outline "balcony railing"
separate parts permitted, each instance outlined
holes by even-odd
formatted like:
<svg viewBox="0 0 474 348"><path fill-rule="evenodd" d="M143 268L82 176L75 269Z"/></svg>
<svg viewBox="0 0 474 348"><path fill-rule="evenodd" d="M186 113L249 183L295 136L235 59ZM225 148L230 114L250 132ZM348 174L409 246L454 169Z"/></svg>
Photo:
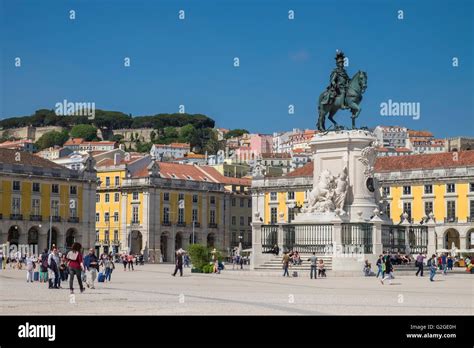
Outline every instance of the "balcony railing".
<svg viewBox="0 0 474 348"><path fill-rule="evenodd" d="M68 222L73 223L79 223L79 217L69 217L68 220Z"/></svg>
<svg viewBox="0 0 474 348"><path fill-rule="evenodd" d="M61 217L59 216L50 216L50 220L53 222L61 222Z"/></svg>
<svg viewBox="0 0 474 348"><path fill-rule="evenodd" d="M474 222L474 216L470 216L472 217L467 217L466 221L469 222ZM0 220L1 218L1 213L0 215Z"/></svg>
<svg viewBox="0 0 474 348"><path fill-rule="evenodd" d="M169 221L162 221L162 226L171 226L171 222Z"/></svg>
<svg viewBox="0 0 474 348"><path fill-rule="evenodd" d="M4 219L3 218L3 214L0 214L0 220Z"/></svg>
<svg viewBox="0 0 474 348"><path fill-rule="evenodd" d="M113 239L112 242L113 245L119 245L120 244L120 240L116 239Z"/></svg>
<svg viewBox="0 0 474 348"><path fill-rule="evenodd" d="M10 214L10 219L13 220L23 220L23 215L21 214Z"/></svg>
<svg viewBox="0 0 474 348"><path fill-rule="evenodd" d="M194 221L193 225L194 223L194 227L200 227L201 226L199 222L195 221Z"/></svg>
<svg viewBox="0 0 474 348"><path fill-rule="evenodd" d="M131 225L140 225L140 221L138 220L131 220Z"/></svg>
<svg viewBox="0 0 474 348"><path fill-rule="evenodd" d="M217 224L215 223L209 223L208 226L210 228L217 228Z"/></svg>
<svg viewBox="0 0 474 348"><path fill-rule="evenodd" d="M184 222L178 222L177 225L179 227L185 227L186 225L186 223Z"/></svg>
<svg viewBox="0 0 474 348"><path fill-rule="evenodd" d="M33 214L29 216L30 220L31 221L42 221L42 215L37 215Z"/></svg>
<svg viewBox="0 0 474 348"><path fill-rule="evenodd" d="M444 223L456 223L458 222L458 218L456 217L447 217L449 218L444 218Z"/></svg>

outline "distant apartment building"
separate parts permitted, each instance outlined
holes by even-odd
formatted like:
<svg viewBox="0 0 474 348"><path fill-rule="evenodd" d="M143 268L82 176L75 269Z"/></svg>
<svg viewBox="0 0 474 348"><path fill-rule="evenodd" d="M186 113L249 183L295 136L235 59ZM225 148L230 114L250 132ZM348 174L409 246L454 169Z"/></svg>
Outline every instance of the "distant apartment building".
<svg viewBox="0 0 474 348"><path fill-rule="evenodd" d="M55 145L57 146L47 148L35 154L40 157L51 161L54 160L64 157L72 153L73 152L70 148L66 148L62 147Z"/></svg>
<svg viewBox="0 0 474 348"><path fill-rule="evenodd" d="M64 147L80 153L84 153L98 151L108 151L112 150L117 147L117 143L112 141L86 141L81 138L70 138L64 145Z"/></svg>
<svg viewBox="0 0 474 348"><path fill-rule="evenodd" d="M406 144L408 137L408 131L406 127L392 126L377 126L373 131L376 136L379 143L384 147L405 147L408 145Z"/></svg>
<svg viewBox="0 0 474 348"><path fill-rule="evenodd" d="M377 156L380 157L388 157L397 156L410 155L414 153L409 148L403 147L380 147L376 149L377 151Z"/></svg>
<svg viewBox="0 0 474 348"><path fill-rule="evenodd" d="M281 153L286 151L283 151L283 144L287 143L289 139L290 136L294 134L300 133L303 132L299 129L295 128L291 131L281 132L274 132L272 138L272 148L274 153Z"/></svg>
<svg viewBox="0 0 474 348"><path fill-rule="evenodd" d="M186 157L184 156L189 153L191 149L189 143L172 143L170 144L153 144L153 145L150 151L150 155L161 161L162 160L169 160L174 159Z"/></svg>
<svg viewBox="0 0 474 348"><path fill-rule="evenodd" d="M20 140L6 141L2 143L0 143L0 148L5 149L9 149L28 152L32 153L36 151L36 146L32 140L26 139L22 139Z"/></svg>
<svg viewBox="0 0 474 348"><path fill-rule="evenodd" d="M294 170L302 167L306 164L311 161L312 155L312 154L302 149L295 149L291 154L291 170Z"/></svg>

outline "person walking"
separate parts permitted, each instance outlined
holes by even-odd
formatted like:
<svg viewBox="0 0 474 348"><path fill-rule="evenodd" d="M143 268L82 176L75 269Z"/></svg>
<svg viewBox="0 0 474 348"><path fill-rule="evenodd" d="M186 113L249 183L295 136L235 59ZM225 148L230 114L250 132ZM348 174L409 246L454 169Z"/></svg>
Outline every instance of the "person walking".
<svg viewBox="0 0 474 348"><path fill-rule="evenodd" d="M132 271L134 271L133 261L134 257L131 253L129 256L128 254L128 268L129 272L131 267Z"/></svg>
<svg viewBox="0 0 474 348"><path fill-rule="evenodd" d="M86 277L86 286L89 288L95 289L94 282L96 280L98 271L99 271L99 261L96 256L94 252L94 249L90 248L89 251L88 255L84 257L84 265L87 276Z"/></svg>
<svg viewBox="0 0 474 348"><path fill-rule="evenodd" d="M385 261L385 277L380 280L382 285L384 285L384 281L388 279L389 280L389 284L391 285L392 275L393 270L393 266L391 262L391 258L389 257L387 257Z"/></svg>
<svg viewBox="0 0 474 348"><path fill-rule="evenodd" d="M447 273L447 255L445 252L441 257L441 261L443 273L443 275L446 275Z"/></svg>
<svg viewBox="0 0 474 348"><path fill-rule="evenodd" d="M383 279L383 265L384 261L383 259L383 255L379 255L379 257L376 263L376 264L378 271L376 277L377 279L379 275L381 275Z"/></svg>
<svg viewBox="0 0 474 348"><path fill-rule="evenodd" d="M126 271L126 267L128 262L128 258L126 254L122 255L122 262L124 267L124 271Z"/></svg>
<svg viewBox="0 0 474 348"><path fill-rule="evenodd" d="M307 260L311 262L310 267L310 278L313 279L313 271L314 273L314 279L317 279L317 258L315 254L315 252L313 252L311 257Z"/></svg>
<svg viewBox="0 0 474 348"><path fill-rule="evenodd" d="M106 281L110 282L112 273L115 268L114 261L113 263L113 258L110 256L103 261L103 262L105 273L105 281Z"/></svg>
<svg viewBox="0 0 474 348"><path fill-rule="evenodd" d="M69 285L71 294L73 294L74 290L73 286L74 276L78 277L77 278L81 293L85 291L82 281L81 276L81 272L84 268L83 261L83 257L80 251L82 247L80 243L76 242L72 245L72 250L68 252L67 256L69 272L70 279L69 280Z"/></svg>
<svg viewBox="0 0 474 348"><path fill-rule="evenodd" d="M48 257L48 267L51 271L51 275L52 275L51 279L49 279L49 288L59 289L60 285L59 265L60 261L58 251L56 247L53 247L51 252Z"/></svg>
<svg viewBox="0 0 474 348"><path fill-rule="evenodd" d="M428 265L430 269L430 281L434 281L434 278L436 274L437 266L437 261L436 256L434 253L431 258L428 262Z"/></svg>
<svg viewBox="0 0 474 348"><path fill-rule="evenodd" d="M289 272L288 270L289 266L290 258L287 252L284 252L282 260L284 273L283 274L284 277L286 275L288 278L289 276Z"/></svg>
<svg viewBox="0 0 474 348"><path fill-rule="evenodd" d="M33 283L34 279L34 273L35 265L34 258L30 253L26 259L27 280L27 284L29 282Z"/></svg>
<svg viewBox="0 0 474 348"><path fill-rule="evenodd" d="M416 260L416 265L418 268L417 273L416 271L416 276L418 276L420 274L421 277L423 277L423 273L424 261L425 256L420 252L417 257Z"/></svg>
<svg viewBox="0 0 474 348"><path fill-rule="evenodd" d="M177 251L176 254L175 269L173 274L172 272L172 276L176 276L176 275L179 269L180 275L181 277L183 274L183 257L181 252Z"/></svg>

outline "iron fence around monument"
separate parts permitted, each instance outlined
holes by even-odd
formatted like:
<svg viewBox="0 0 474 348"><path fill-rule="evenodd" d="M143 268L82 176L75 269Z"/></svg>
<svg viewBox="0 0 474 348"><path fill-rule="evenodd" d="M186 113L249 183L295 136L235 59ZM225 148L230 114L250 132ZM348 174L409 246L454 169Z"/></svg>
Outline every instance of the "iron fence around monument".
<svg viewBox="0 0 474 348"><path fill-rule="evenodd" d="M400 252L401 253L406 253L406 247L405 228L404 226L400 226L382 225L382 240L383 252L391 254Z"/></svg>
<svg viewBox="0 0 474 348"><path fill-rule="evenodd" d="M409 231L408 235L409 241L409 249L410 247L409 253L414 254L422 253L425 254L427 253L428 237L428 226L410 226L408 230Z"/></svg>
<svg viewBox="0 0 474 348"><path fill-rule="evenodd" d="M261 228L261 240L262 252L264 253L268 253L273 251L274 246L278 244L278 226L276 225L262 225Z"/></svg>
<svg viewBox="0 0 474 348"><path fill-rule="evenodd" d="M341 238L342 242L343 250L354 250L360 253L372 253L373 247L372 234L373 236L373 225L368 223L345 223L341 225Z"/></svg>
<svg viewBox="0 0 474 348"><path fill-rule="evenodd" d="M300 224L296 225L283 225L283 251L297 251L300 253L314 253L322 254L326 253L328 248L333 244L333 225L329 224L323 224L311 225Z"/></svg>

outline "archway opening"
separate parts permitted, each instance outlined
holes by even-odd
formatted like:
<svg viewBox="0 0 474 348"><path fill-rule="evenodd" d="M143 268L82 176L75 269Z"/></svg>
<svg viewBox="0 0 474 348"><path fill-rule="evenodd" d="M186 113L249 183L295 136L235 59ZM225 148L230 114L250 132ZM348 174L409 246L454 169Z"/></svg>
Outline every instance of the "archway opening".
<svg viewBox="0 0 474 348"><path fill-rule="evenodd" d="M175 250L177 250L181 248L182 248L182 236L180 232L178 232L177 234L176 232L175 241Z"/></svg>
<svg viewBox="0 0 474 348"><path fill-rule="evenodd" d="M142 233L139 231L132 231L131 234L131 246L130 253L133 254L137 254L141 253L142 249L142 238L143 240Z"/></svg>
<svg viewBox="0 0 474 348"><path fill-rule="evenodd" d="M72 247L72 245L76 242L77 232L75 229L71 228L67 231L66 235L65 246L67 251L69 251Z"/></svg>
<svg viewBox="0 0 474 348"><path fill-rule="evenodd" d="M160 236L160 247L162 262L167 262L168 258L167 256L168 242L168 235L164 233Z"/></svg>
<svg viewBox="0 0 474 348"><path fill-rule="evenodd" d="M445 249L449 249L453 248L453 246L459 249L460 247L460 237L459 233L456 229L452 228L450 228L445 232L444 237L444 247Z"/></svg>
<svg viewBox="0 0 474 348"><path fill-rule="evenodd" d="M216 247L215 246L215 234L213 233L209 233L207 236L207 247L212 248Z"/></svg>
<svg viewBox="0 0 474 348"><path fill-rule="evenodd" d="M16 225L9 227L7 241L11 244L9 245L14 245L18 246L19 242L20 232L20 228Z"/></svg>

